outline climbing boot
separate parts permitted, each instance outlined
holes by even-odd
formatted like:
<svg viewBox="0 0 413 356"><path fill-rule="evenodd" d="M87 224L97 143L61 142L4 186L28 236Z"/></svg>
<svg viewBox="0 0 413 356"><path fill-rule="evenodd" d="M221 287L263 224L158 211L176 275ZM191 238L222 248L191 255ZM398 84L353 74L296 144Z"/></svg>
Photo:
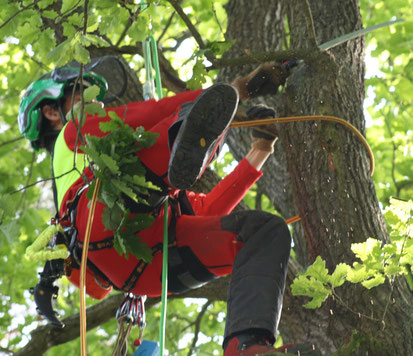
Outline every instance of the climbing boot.
<svg viewBox="0 0 413 356"><path fill-rule="evenodd" d="M302 345L297 344L295 345L285 345L279 348L274 348L265 338L261 338L255 335L247 334L242 334L232 338L225 348L224 356L253 356L276 352L294 355L307 356L321 356L320 351L316 350L313 345L306 344Z"/></svg>
<svg viewBox="0 0 413 356"><path fill-rule="evenodd" d="M202 92L194 102L182 107L180 114L179 122L180 126L172 145L168 171L168 179L172 187L179 189L187 189L194 184L197 179L201 176L207 166L211 161L219 145L223 139L237 109L239 99L237 90L232 86L228 84L216 84Z"/></svg>

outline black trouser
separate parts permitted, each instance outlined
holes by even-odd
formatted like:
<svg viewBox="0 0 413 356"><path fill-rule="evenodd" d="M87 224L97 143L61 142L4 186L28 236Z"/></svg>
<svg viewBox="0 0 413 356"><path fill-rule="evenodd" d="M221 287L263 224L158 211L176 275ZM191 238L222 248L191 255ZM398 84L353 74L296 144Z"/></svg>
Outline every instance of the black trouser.
<svg viewBox="0 0 413 356"><path fill-rule="evenodd" d="M244 244L234 261L232 277L229 287L227 302L227 313L225 333L225 339L249 329L265 329L275 335L280 317L291 245L291 237L286 224L281 218L262 211L246 211L229 214L221 219L222 229L235 233Z"/></svg>

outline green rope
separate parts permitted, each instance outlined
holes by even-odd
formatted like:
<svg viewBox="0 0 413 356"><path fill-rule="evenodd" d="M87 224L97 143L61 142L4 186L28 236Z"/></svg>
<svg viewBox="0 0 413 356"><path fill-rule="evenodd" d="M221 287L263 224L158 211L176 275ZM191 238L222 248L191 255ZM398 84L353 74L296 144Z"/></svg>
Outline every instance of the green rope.
<svg viewBox="0 0 413 356"><path fill-rule="evenodd" d="M152 69L152 65L151 52L150 42L148 39L144 40L142 45L143 51L144 60L146 77L145 79L145 83L143 85L143 94L144 100L148 100L154 98L154 85Z"/></svg>
<svg viewBox="0 0 413 356"><path fill-rule="evenodd" d="M160 355L163 356L164 354L165 340L166 318L167 307L168 273L168 197L164 203L164 215L163 238L163 254L162 277L162 287L161 308L160 331ZM160 99L163 97L162 92L162 87L160 70L158 58L156 41L153 35L149 35L149 39L151 44L152 49L153 63L155 70L155 78L156 88L158 99Z"/></svg>
<svg viewBox="0 0 413 356"><path fill-rule="evenodd" d="M164 203L164 212L163 241L163 254L162 277L162 285L161 308L160 331L160 355L163 356L164 354L165 340L166 318L167 303L168 271L168 199L166 199Z"/></svg>
<svg viewBox="0 0 413 356"><path fill-rule="evenodd" d="M160 70L158 55L156 41L153 35L151 33L149 36L149 40L151 44L152 49L153 61L154 66L156 75L155 77L156 85L156 89L158 97L159 100L163 97L162 92L162 86Z"/></svg>
<svg viewBox="0 0 413 356"><path fill-rule="evenodd" d="M155 80L158 99L162 99L162 87L160 70L157 49L156 41L153 35L149 35L148 39L144 40L143 47L146 75L146 82L144 85L144 92L145 100L147 100L154 97L154 93L152 69L152 60L155 71ZM162 285L161 308L160 330L159 334L160 338L159 342L160 344L160 355L164 356L165 340L166 318L167 305L168 275L168 199L166 199L164 203L164 214L163 237L163 252L162 275Z"/></svg>

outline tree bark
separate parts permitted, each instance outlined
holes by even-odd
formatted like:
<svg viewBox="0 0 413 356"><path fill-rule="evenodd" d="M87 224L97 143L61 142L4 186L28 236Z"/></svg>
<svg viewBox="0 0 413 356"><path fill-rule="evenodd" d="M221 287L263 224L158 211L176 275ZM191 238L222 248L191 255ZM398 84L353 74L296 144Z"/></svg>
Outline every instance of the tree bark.
<svg viewBox="0 0 413 356"><path fill-rule="evenodd" d="M289 281L319 255L324 258L330 271L340 262L353 263L354 257L350 249L351 244L372 237L387 241L388 237L370 174L368 156L356 137L338 125L321 122L276 125L279 136L275 154L266 165L260 188L271 200L278 211L286 218L299 214L302 220L294 225L294 249L297 257L290 266ZM342 302L331 300L323 307L315 311L303 309L303 299L294 297L287 286L280 330L285 342L308 342L316 344L326 354L331 354L347 343L354 355L377 354L412 354L412 294L402 280L369 291L360 286L346 286L336 290ZM287 16L290 35L290 45L292 50L313 49L318 45L339 36L363 28L357 0L337 1L262 1L230 0L226 7L228 15L227 38L236 40L236 44L226 55L230 58L238 56L246 50L259 51L280 49L283 43L284 25ZM320 54L319 59L303 62L291 75L283 92L265 99L264 103L277 109L280 116L329 115L344 118L365 133L365 123L363 115L364 83L364 38L360 37ZM249 146L248 130L238 129L232 131L228 142L234 157L240 158ZM220 71L220 80L230 80L239 68L230 68ZM244 74L252 69L246 67Z"/></svg>

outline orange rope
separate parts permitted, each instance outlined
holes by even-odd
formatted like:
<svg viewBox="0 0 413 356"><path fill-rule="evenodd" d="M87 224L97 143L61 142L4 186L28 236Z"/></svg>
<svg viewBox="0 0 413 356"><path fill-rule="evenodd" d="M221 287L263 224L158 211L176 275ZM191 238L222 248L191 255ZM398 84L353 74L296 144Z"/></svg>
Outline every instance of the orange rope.
<svg viewBox="0 0 413 356"><path fill-rule="evenodd" d="M301 220L301 217L298 215L297 215L293 217L286 220L285 219L286 224L291 224L293 223Z"/></svg>
<svg viewBox="0 0 413 356"><path fill-rule="evenodd" d="M361 142L365 148L369 157L370 161L370 166L371 176L374 173L375 165L374 155L367 141L357 128L345 120L344 119L332 116L316 115L312 116L297 116L293 117L271 118L266 118L248 121L242 121L232 122L230 126L231 128L240 127L251 127L256 126L273 124L280 123L286 123L308 121L313 121L317 120L324 121L335 122L340 124L344 126L354 133ZM301 220L301 216L297 215L284 221L288 224L290 224Z"/></svg>
<svg viewBox="0 0 413 356"><path fill-rule="evenodd" d="M90 207L89 212L85 236L83 246L81 264L80 271L81 275L80 282L80 323L81 345L81 356L87 356L86 329L86 293L85 286L86 280L87 258L90 238L93 222L96 204L97 196L100 186L100 179L97 178Z"/></svg>
<svg viewBox="0 0 413 356"><path fill-rule="evenodd" d="M346 127L352 131L357 137L361 142L365 148L369 156L370 160L370 167L371 175L373 175L375 167L375 162L373 153L368 143L364 137L357 128L345 120L334 116L314 115L316 116L299 116L293 117L271 118L267 118L248 121L243 121L233 122L229 127L248 127L264 125L280 123L287 123L305 121L313 121L317 120L335 122L340 124Z"/></svg>

